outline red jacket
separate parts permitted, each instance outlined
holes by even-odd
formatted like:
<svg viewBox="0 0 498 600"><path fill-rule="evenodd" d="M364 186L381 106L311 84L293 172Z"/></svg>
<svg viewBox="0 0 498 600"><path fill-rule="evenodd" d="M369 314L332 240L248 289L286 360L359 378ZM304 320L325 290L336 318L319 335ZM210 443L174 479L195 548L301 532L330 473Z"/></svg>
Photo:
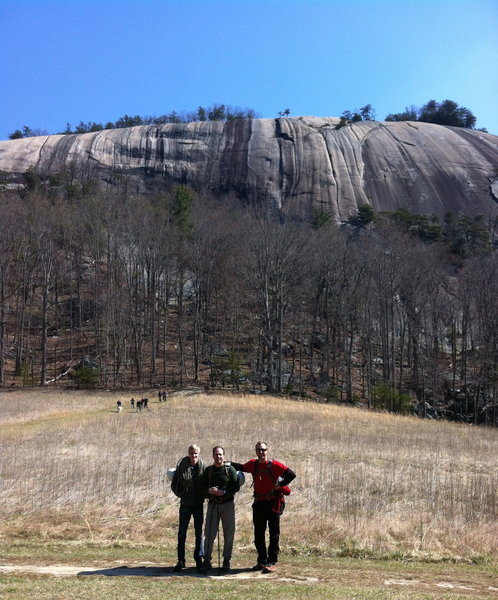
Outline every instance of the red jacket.
<svg viewBox="0 0 498 600"><path fill-rule="evenodd" d="M272 510L281 515L285 501L284 496L290 495L290 488L285 485L276 490L272 487L278 484L278 478L282 476L288 470L286 466L277 460L272 460L262 463L259 462L257 458L253 458L242 465L238 465L239 470L247 473L251 473L254 484L254 502L260 502L266 500L273 500L273 505ZM296 476L292 473L292 479Z"/></svg>
<svg viewBox="0 0 498 600"><path fill-rule="evenodd" d="M276 460L272 460L267 462L261 463L256 459L252 459L242 466L242 471L253 474L254 490L257 502L258 496L275 495L274 485L277 484L279 479L287 469L285 465ZM283 486L277 493L285 495L290 494L290 488Z"/></svg>

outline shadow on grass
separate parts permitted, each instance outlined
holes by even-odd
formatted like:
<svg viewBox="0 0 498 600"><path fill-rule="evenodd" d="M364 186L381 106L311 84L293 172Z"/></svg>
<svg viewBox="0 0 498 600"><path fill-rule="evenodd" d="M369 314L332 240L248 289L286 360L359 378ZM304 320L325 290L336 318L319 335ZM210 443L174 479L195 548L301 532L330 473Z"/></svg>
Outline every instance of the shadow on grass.
<svg viewBox="0 0 498 600"><path fill-rule="evenodd" d="M129 567L125 565L118 567L81 571L76 575L81 576L93 576L97 575L112 576L134 576L157 577L181 577L185 576L194 577L205 577L238 575L245 573L252 572L252 568L238 569L232 569L227 573L222 573L220 569L214 568L209 570L207 574L198 573L195 567L185 569L180 572L174 572L172 567L143 566Z"/></svg>

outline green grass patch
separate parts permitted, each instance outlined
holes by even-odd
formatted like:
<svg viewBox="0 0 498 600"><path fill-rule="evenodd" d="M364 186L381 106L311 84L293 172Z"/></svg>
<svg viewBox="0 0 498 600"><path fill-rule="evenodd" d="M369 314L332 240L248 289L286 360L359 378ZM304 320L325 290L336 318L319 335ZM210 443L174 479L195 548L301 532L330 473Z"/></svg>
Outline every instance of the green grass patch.
<svg viewBox="0 0 498 600"><path fill-rule="evenodd" d="M14 562L19 563L42 564L58 563L81 563L127 561L162 562L166 564L171 564L176 560L175 547L171 545L149 544L135 544L125 541L101 543L83 543L76 541L37 543L16 541L9 543L0 543L0 560L4 563Z"/></svg>
<svg viewBox="0 0 498 600"><path fill-rule="evenodd" d="M322 562L316 561L300 571L298 564L284 565L278 575L265 576L259 575L246 579L240 579L233 576L222 578L183 575L129 576L83 575L64 577L24 575L0 576L0 588L2 592L2 600L24 600L31 597L40 600L92 600L103 597L107 600L163 599L167 597L177 600L200 598L207 600L228 600L232 599L259 600L268 596L275 600L324 600L376 600L407 599L422 600L431 599L462 600L468 598L493 599L497 595L492 589L492 582L496 573L462 567L458 569L427 568L427 565L392 565L388 562L354 561Z"/></svg>
<svg viewBox="0 0 498 600"><path fill-rule="evenodd" d="M236 581L232 582L223 582L197 578L157 579L150 579L139 577L116 578L112 577L85 577L56 579L51 577L15 577L9 578L1 577L3 600L24 600L29 597L39 600L93 600L97 598L106 598L106 600L144 600L162 600L166 597L178 600L190 600L194 598L201 598L205 600L238 600L242 597L247 600L259 600L268 596L275 600L283 599L287 600L302 599L322 600L328 598L353 600L374 599L382 600L399 599L429 598L433 596L381 589L375 590L359 587L355 589L343 586L333 587L326 585L306 585L277 582L254 583Z"/></svg>
<svg viewBox="0 0 498 600"><path fill-rule="evenodd" d="M99 545L55 544L32 546L29 555L29 547L18 544L11 549L1 545L2 564L33 565L75 565L75 575L64 576L8 573L0 575L1 600L24 600L28 598L59 600L93 600L101 597L107 600L173 598L177 600L196 598L219 600L235 598L253 600L269 597L276 600L371 599L433 599L458 600L466 598L496 599L496 582L498 578L498 564L489 564L406 562L399 560L378 560L290 555L283 555L276 573L268 576L250 572L251 556L238 557L233 563L233 574L219 578L215 569L210 577L198 576L191 568L178 575L172 573L174 556L159 556L166 548L150 545L121 545L116 547Z"/></svg>

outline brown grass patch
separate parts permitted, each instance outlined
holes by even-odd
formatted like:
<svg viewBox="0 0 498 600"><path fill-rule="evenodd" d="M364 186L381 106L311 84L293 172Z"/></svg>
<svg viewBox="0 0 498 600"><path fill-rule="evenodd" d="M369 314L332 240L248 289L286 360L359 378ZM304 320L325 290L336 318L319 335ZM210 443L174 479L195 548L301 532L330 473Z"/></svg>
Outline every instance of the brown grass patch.
<svg viewBox="0 0 498 600"><path fill-rule="evenodd" d="M1 395L0 448L1 504L6 526L1 538L70 539L104 542L125 540L175 545L177 504L166 479L166 468L174 466L192 441L200 444L203 458L209 461L212 446L222 443L230 460L244 461L253 456L254 443L261 438L269 444L273 456L292 467L298 474L282 521L284 550L291 553L362 555L373 553L468 557L497 553L498 477L496 466L498 435L496 430L370 412L363 410L254 395L174 395L166 404L159 404L151 391L151 410L136 414L128 408L131 394L44 392L12 392ZM251 489L248 482L237 497L237 551L252 551ZM118 397L125 408L119 415L115 408Z"/></svg>

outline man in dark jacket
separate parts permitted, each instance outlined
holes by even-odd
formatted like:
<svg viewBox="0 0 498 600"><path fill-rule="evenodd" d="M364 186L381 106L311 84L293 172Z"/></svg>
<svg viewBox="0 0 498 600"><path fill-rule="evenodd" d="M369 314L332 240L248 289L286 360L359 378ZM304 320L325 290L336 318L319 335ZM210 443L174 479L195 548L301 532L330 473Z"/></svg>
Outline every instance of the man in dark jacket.
<svg viewBox="0 0 498 600"><path fill-rule="evenodd" d="M218 533L220 519L222 523L224 543L223 548L223 562L222 571L227 573L230 569L230 562L232 554L235 530L235 516L234 495L240 488L236 470L230 465L225 463L225 452L222 447L218 446L213 449L213 465L207 466L201 478L201 488L208 500L204 538L204 548L205 554L204 573L213 567L211 561L214 542Z"/></svg>
<svg viewBox="0 0 498 600"><path fill-rule="evenodd" d="M185 566L185 546L188 526L192 515L194 520L195 542L194 558L198 572L202 572L202 558L203 554L202 535L204 495L200 488L200 480L205 468L205 464L200 458L200 447L192 443L188 450L188 456L181 459L178 463L172 479L171 488L174 494L181 499L179 510L178 544L177 549L178 561L174 569L175 573L181 571Z"/></svg>
<svg viewBox="0 0 498 600"><path fill-rule="evenodd" d="M280 516L285 508L284 496L290 494L289 484L296 476L294 472L279 461L269 459L268 452L268 445L264 442L258 441L255 448L257 457L243 464L231 462L235 469L252 474L254 487L253 519L255 546L258 554L257 563L253 570L260 570L264 573L270 573L274 571L278 559L280 530ZM267 526L269 530L269 546L266 545L265 537Z"/></svg>

